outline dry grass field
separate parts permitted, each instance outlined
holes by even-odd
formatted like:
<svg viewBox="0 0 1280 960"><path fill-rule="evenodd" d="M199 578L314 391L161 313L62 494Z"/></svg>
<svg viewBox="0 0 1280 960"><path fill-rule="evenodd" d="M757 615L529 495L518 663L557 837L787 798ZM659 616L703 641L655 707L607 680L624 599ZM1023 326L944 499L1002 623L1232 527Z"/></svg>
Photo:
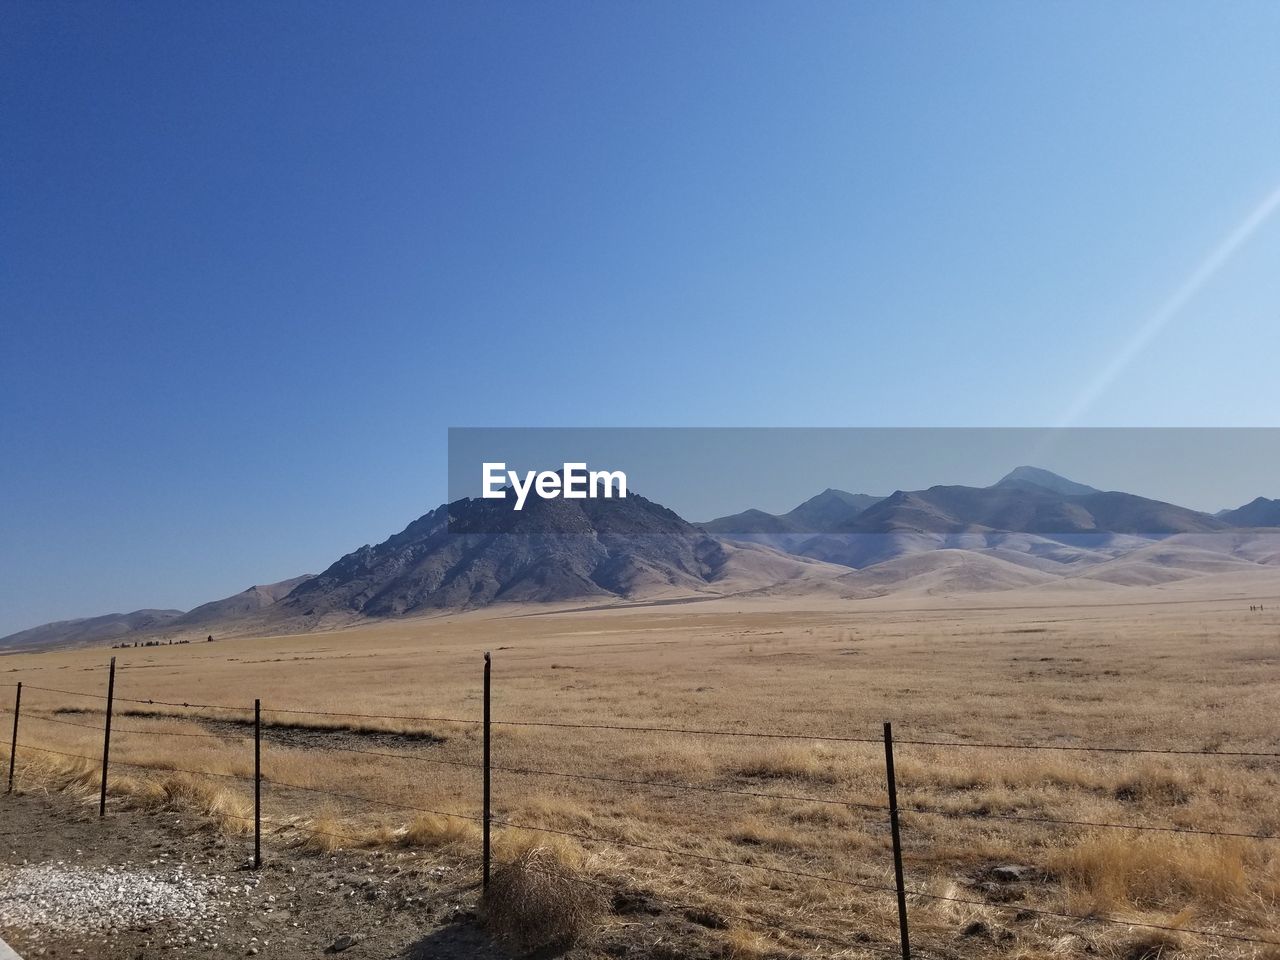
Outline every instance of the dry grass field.
<svg viewBox="0 0 1280 960"><path fill-rule="evenodd" d="M112 792L139 804L195 809L234 833L247 828L249 785L234 779L173 776L174 768L243 776L252 774L251 703L264 699L264 804L270 844L303 843L319 851L359 845L413 846L434 856L478 863L478 823L418 811L476 817L480 811L482 651L493 650L494 818L558 833L496 827L498 875L509 902L544 899L541 938L585 928L575 950L602 957L595 938L628 922L616 899L673 904L704 927L704 945L647 943L645 956L873 956L896 950L897 921L886 797L881 722L893 721L912 936L919 955L950 957L1280 957L1280 947L1152 929L1140 924L1280 942L1280 841L1176 831L1280 836L1280 760L1272 758L921 745L927 741L1280 753L1280 583L1248 593L1206 581L1197 592L1139 588L1074 597L1058 592L846 602L730 601L551 614L528 609L379 624L332 633L110 651L102 648L0 658L0 682L25 681L21 743L91 757L101 752L101 701L37 688L104 694L108 655L118 655ZM54 754L18 750L19 786L92 784L96 767ZM774 738L579 728L574 723L790 735ZM270 712L283 709L446 719L430 721ZM126 702L126 698L240 707L234 711ZM1087 824L1174 828L1142 832ZM1104 924L1051 913L1125 921Z"/></svg>

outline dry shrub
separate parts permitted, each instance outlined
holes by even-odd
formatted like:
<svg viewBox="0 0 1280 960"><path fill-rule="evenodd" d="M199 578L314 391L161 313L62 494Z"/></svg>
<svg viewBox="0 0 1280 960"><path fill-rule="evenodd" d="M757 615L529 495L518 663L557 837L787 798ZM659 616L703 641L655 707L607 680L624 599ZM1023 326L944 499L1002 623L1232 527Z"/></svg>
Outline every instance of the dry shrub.
<svg viewBox="0 0 1280 960"><path fill-rule="evenodd" d="M409 847L440 848L458 845L478 843L480 831L475 823L453 817L446 817L433 814L424 814L418 816L407 825L404 833L400 838L400 843Z"/></svg>
<svg viewBox="0 0 1280 960"><path fill-rule="evenodd" d="M554 945L569 945L579 939L605 910L604 888L583 876L581 854L564 845L539 841L507 846L500 851L502 863L494 870L482 901L486 922L497 935L525 949Z"/></svg>
<svg viewBox="0 0 1280 960"><path fill-rule="evenodd" d="M1115 906L1149 904L1166 905L1175 900L1194 899L1197 903L1229 906L1241 902L1249 888L1244 859L1245 847L1240 841L1187 838L1165 835L1128 836L1112 833L1096 833L1070 847L1049 855L1048 867L1070 887L1091 897L1094 909L1105 910Z"/></svg>

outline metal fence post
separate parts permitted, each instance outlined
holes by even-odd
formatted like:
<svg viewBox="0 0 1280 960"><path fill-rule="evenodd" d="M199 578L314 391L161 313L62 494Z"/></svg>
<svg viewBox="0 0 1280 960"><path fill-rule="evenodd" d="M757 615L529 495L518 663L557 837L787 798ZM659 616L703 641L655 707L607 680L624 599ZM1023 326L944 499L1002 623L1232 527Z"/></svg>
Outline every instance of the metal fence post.
<svg viewBox="0 0 1280 960"><path fill-rule="evenodd" d="M491 850L491 786L490 775L491 771L490 758L491 739L490 720L490 681L491 659L490 652L486 651L484 655L483 696L483 812L482 816L483 844L483 887L487 889L490 878Z"/></svg>
<svg viewBox="0 0 1280 960"><path fill-rule="evenodd" d="M17 742L22 689L22 684L20 680L17 684L15 703L10 756L8 774L8 784L6 792L11 793L13 789Z"/></svg>
<svg viewBox="0 0 1280 960"><path fill-rule="evenodd" d="M105 807L107 791L110 738L113 707L114 686L116 659L113 655L110 661L107 699L105 716L104 739L99 812L100 818L105 816Z"/></svg>
<svg viewBox="0 0 1280 960"><path fill-rule="evenodd" d="M893 850L900 932L901 951L903 960L910 960L910 948L906 899L901 846L891 723L884 722L884 739L891 833Z"/></svg>
<svg viewBox="0 0 1280 960"><path fill-rule="evenodd" d="M261 699L255 699L254 712L254 870L259 869L261 865L261 725L260 719L261 707Z"/></svg>

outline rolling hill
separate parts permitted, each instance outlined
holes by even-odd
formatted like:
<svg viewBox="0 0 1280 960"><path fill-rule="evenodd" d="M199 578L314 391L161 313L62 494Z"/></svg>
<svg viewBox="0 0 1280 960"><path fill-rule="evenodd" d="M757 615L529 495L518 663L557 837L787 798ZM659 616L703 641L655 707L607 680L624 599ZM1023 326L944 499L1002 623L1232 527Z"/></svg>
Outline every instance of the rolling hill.
<svg viewBox="0 0 1280 960"><path fill-rule="evenodd" d="M180 610L143 609L124 614L118 613L47 623L0 638L0 650L9 651L40 648L54 644L75 645L116 641L128 635L139 634L163 627L182 614Z"/></svg>
<svg viewBox="0 0 1280 960"><path fill-rule="evenodd" d="M244 617L270 608L300 585L311 579L312 575L304 575L271 584L252 586L242 592L226 598L201 605L173 619L166 625L170 628L216 626L229 620Z"/></svg>

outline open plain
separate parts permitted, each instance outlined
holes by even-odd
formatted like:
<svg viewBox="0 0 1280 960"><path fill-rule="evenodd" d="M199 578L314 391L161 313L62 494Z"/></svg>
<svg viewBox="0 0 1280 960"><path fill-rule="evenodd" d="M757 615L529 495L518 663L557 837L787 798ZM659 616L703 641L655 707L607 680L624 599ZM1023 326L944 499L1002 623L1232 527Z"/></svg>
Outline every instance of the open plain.
<svg viewBox="0 0 1280 960"><path fill-rule="evenodd" d="M118 657L110 793L103 835L118 834L144 811L181 810L250 853L253 699L263 700L264 859L380 856L388 867L406 856L478 880L483 651L492 651L494 882L506 894L554 899L546 925L500 917L506 905L491 895L492 929L515 951L557 942L573 956L893 956L899 945L881 724L892 721L913 954L926 957L1280 957L1280 908L1280 581L1271 575L1198 578L1193 583L1074 591L1036 588L957 596L890 596L868 600L768 597L584 609L496 606L474 614L390 621L335 632L109 650L103 646L0 658L0 693L12 713L13 683L24 682L16 771L18 793L55 788L95 812L108 656ZM516 868L543 882L540 890L510 889Z"/></svg>

